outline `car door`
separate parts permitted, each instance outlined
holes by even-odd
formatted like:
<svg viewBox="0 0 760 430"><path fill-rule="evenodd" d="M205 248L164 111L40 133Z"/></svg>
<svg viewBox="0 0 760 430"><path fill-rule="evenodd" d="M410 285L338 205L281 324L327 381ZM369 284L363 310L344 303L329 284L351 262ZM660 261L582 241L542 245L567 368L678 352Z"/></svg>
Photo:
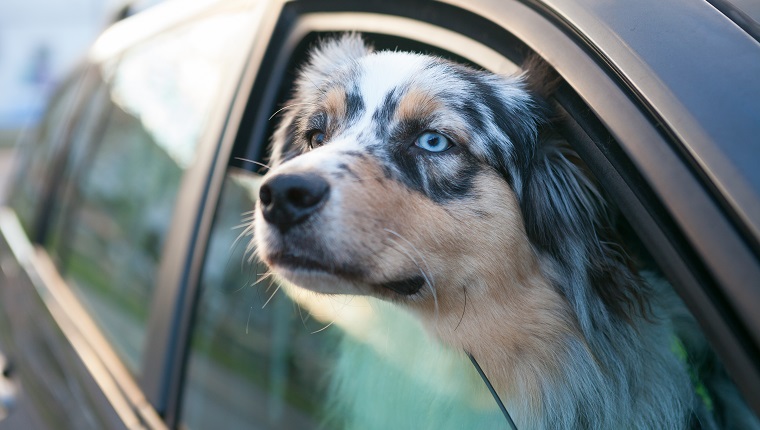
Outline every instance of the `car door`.
<svg viewBox="0 0 760 430"><path fill-rule="evenodd" d="M608 47L587 38L606 23L622 25L612 9L583 22L585 8L569 1L556 4L509 2L391 2L363 4L313 1L276 4L268 11L272 28L262 27L270 42L255 48L250 59L253 66L241 87L249 89L249 99L237 101L215 176L216 187L208 196L207 204L215 209L202 218L188 293L194 298L183 311L194 322L181 354L172 363L174 388L166 397L170 422L188 428L204 428L219 421L229 428L302 428L326 426L357 428L507 428L507 422L470 363L425 336L414 318L389 306L357 298L323 299L290 293L266 276L266 270L251 252L249 229L261 175L266 172L268 140L292 85L293 73L317 39L347 31L360 31L378 48L423 51L474 64L499 73L513 73L528 52L540 55L563 77L554 102L568 117L562 134L575 148L623 215L627 238L643 254L646 268L664 275L689 306L750 405L758 411L757 327L733 294L740 290L754 296L759 265L756 253L745 245L744 229L727 216L699 168L682 156L683 140L669 132L683 113L651 102L647 78L657 82L658 74L640 75L642 64L624 64L638 53L635 48ZM730 265L747 276L737 282L719 276L727 263L704 246L738 257ZM685 10L743 40L727 20L704 10L695 11L689 6ZM710 238L702 235L697 225L711 224ZM682 204L698 205L698 214ZM690 203L678 197L687 192ZM640 79L633 84L629 73Z"/></svg>
<svg viewBox="0 0 760 430"><path fill-rule="evenodd" d="M11 384L15 397L0 428L53 429L166 428L160 404L149 401L146 386L161 383L150 376L164 359L149 348L165 320L153 314L169 313L172 309L150 307L168 288L172 300L180 300L171 281L183 278L185 266L171 266L171 256L184 254L177 241L188 234L179 220L196 216L200 207L186 204L205 191L194 182L213 164L214 152L249 49L258 11L256 2L239 1L210 7L162 8L118 23L101 37L89 53L82 74L62 90L42 128L39 142L30 142L7 207L0 208L0 295L0 349L3 359L3 383Z"/></svg>

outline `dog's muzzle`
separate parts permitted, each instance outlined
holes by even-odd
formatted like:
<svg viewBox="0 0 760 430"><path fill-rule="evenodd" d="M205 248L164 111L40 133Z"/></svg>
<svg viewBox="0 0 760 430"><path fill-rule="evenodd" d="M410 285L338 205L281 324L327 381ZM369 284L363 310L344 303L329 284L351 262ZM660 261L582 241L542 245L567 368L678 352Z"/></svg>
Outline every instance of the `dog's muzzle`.
<svg viewBox="0 0 760 430"><path fill-rule="evenodd" d="M262 214L267 222L274 225L283 233L306 220L320 209L329 198L330 187L327 181L317 174L311 173L301 174L282 174L273 176L264 181L259 190L259 196Z"/></svg>

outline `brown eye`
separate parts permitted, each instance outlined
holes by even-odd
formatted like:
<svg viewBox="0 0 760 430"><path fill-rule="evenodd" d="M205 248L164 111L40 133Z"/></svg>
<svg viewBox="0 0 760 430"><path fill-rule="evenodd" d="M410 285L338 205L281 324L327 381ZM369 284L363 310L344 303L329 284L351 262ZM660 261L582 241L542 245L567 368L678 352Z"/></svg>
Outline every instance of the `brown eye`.
<svg viewBox="0 0 760 430"><path fill-rule="evenodd" d="M314 130L309 133L309 145L312 149L320 146L324 143L325 139L325 133L320 130Z"/></svg>

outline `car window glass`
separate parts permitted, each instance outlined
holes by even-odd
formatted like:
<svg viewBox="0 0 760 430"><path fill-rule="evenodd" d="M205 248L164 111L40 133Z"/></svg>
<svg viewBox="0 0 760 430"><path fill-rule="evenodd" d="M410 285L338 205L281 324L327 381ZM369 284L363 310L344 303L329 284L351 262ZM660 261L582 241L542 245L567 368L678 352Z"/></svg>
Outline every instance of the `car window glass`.
<svg viewBox="0 0 760 430"><path fill-rule="evenodd" d="M65 159L62 168L64 170L63 177L70 177L72 172L76 172L87 165L87 155L93 155L92 145L96 144L102 136L113 105L110 100L109 88L102 79L99 84L84 103L81 109L81 115L73 125L69 140L71 144L66 154L62 155ZM62 221L62 211L64 207L60 203L70 201L72 195L76 190L69 181L63 181L57 185L56 192L50 196L50 200L43 203L49 214L49 218L53 223ZM65 229L53 228L49 237L46 238L47 248L53 257L57 257L58 241L63 238L62 233Z"/></svg>
<svg viewBox="0 0 760 430"><path fill-rule="evenodd" d="M35 233L31 231L44 188L45 182L49 177L50 167L61 146L65 140L68 129L67 125L75 109L78 94L82 91L86 80L84 72L82 77L69 79L63 84L50 101L49 107L42 121L34 133L33 141L27 141L19 151L21 155L13 180L14 186L9 196L9 204L15 211L24 227L31 236Z"/></svg>
<svg viewBox="0 0 760 430"><path fill-rule="evenodd" d="M184 428L199 429L215 427L228 429L261 428L342 428L367 429L416 428L456 429L467 428L506 428L504 418L480 377L463 354L445 348L428 336L415 318L396 307L382 302L354 296L322 297L295 287L281 284L268 276L264 265L257 261L248 247L251 237L243 228L250 220L257 194L260 175L232 170L226 179L210 240L202 276L181 410L181 421Z"/></svg>
<svg viewBox="0 0 760 430"><path fill-rule="evenodd" d="M95 142L87 151L70 154L77 167L69 169L67 197L54 221L56 228L47 246L64 276L88 308L130 370L139 373L149 305L166 233L170 225L182 174L195 161L196 150L218 100L225 79L234 79L237 68L229 66L241 49L234 43L245 29L245 18L231 14L219 14L188 24L156 37L125 52L114 70L103 70L108 92L108 102L98 110L107 112L106 117L87 126L88 117L83 119L82 130L88 129L96 134Z"/></svg>

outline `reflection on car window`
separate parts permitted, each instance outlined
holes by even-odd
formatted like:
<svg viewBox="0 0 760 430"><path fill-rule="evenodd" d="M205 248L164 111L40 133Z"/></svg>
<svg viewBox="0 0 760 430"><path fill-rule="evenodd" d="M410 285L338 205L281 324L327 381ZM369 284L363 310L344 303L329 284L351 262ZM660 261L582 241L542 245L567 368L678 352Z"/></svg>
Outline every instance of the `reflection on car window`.
<svg viewBox="0 0 760 430"><path fill-rule="evenodd" d="M9 203L13 207L26 231L32 237L35 233L32 229L39 203L43 193L44 181L49 178L50 168L53 162L65 140L68 129L67 124L75 108L77 96L84 85L85 77L69 79L56 93L53 97L43 120L36 131L35 142L28 142L22 149L22 158L18 164L23 167L17 169L14 182L15 186L9 198Z"/></svg>
<svg viewBox="0 0 760 430"><path fill-rule="evenodd" d="M65 278L74 288L130 370L138 374L146 327L149 305L165 237L171 222L182 175L195 159L196 148L204 131L225 78L235 78L230 63L242 49L232 43L245 29L244 17L229 14L214 16L186 25L127 51L115 68L102 70L108 93L106 105L91 114L107 113L97 126L87 127L88 118L82 118L82 130L89 130L94 143L88 151L69 154L72 161L66 198L54 222L57 227L47 245Z"/></svg>
<svg viewBox="0 0 760 430"><path fill-rule="evenodd" d="M227 176L212 232L201 282L183 397L181 419L183 426L190 429L308 428L379 429L407 428L424 429L507 428L503 416L482 381L465 356L445 348L428 336L415 318L394 306L360 297L324 297L287 285L282 285L267 276L264 265L256 261L246 249L250 239L240 226L250 220L260 177L254 174L233 172Z"/></svg>

